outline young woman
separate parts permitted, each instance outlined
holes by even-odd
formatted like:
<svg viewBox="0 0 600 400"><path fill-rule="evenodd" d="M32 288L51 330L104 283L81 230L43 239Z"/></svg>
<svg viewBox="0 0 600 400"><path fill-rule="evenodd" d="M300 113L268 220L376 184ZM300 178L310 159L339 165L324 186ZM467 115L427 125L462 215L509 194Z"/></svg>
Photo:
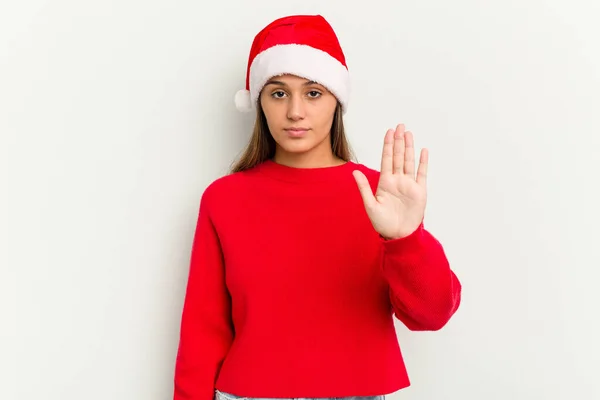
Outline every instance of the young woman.
<svg viewBox="0 0 600 400"><path fill-rule="evenodd" d="M401 124L385 133L380 172L352 161L341 118L348 106L348 69L334 30L321 16L290 16L274 21L257 34L250 52L245 88L235 96L239 110L256 109L257 118L250 144L229 175L219 178L207 187L201 199L181 324L181 332L175 372L175 400L219 400L267 398L329 398L362 397L379 398L410 385L394 327L394 316L412 330L437 330L443 327L459 307L462 286L450 267L441 244L423 227L427 190L427 150L420 152L419 168L415 168L413 135Z"/></svg>

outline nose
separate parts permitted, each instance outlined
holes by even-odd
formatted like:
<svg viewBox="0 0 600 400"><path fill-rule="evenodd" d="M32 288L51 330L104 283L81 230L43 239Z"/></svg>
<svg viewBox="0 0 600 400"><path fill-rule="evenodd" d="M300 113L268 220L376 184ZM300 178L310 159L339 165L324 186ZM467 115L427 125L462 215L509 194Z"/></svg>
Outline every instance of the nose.
<svg viewBox="0 0 600 400"><path fill-rule="evenodd" d="M305 105L303 101L301 96L291 96L288 104L287 117L292 120L297 121L305 118Z"/></svg>

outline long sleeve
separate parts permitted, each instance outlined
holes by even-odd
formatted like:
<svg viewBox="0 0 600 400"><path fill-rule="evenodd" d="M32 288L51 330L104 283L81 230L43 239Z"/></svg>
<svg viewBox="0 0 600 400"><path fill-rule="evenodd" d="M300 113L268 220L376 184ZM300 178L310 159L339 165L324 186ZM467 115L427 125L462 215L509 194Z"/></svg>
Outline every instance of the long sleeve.
<svg viewBox="0 0 600 400"><path fill-rule="evenodd" d="M218 237L210 217L210 202L206 190L202 197L191 255L189 274L181 321L179 346L176 360L174 382L174 400L214 400L214 384L221 365L233 339L233 329L231 321L231 301L225 285L225 278L223 257Z"/></svg>
<svg viewBox="0 0 600 400"><path fill-rule="evenodd" d="M406 237L387 241L383 240L383 273L389 285L389 294L394 314L401 321L411 330L420 331L439 330L446 324L458 308L461 300L461 285L457 277L450 268L448 260L440 243L421 224L413 233Z"/></svg>

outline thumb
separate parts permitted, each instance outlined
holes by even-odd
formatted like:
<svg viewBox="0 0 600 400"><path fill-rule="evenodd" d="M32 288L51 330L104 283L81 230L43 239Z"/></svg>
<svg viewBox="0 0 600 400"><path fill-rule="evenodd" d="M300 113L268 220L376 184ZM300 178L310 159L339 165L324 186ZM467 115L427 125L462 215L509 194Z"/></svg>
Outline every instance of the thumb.
<svg viewBox="0 0 600 400"><path fill-rule="evenodd" d="M353 174L365 206L367 208L373 208L376 204L376 200L374 196L369 182L365 175L361 172L355 169L352 174Z"/></svg>

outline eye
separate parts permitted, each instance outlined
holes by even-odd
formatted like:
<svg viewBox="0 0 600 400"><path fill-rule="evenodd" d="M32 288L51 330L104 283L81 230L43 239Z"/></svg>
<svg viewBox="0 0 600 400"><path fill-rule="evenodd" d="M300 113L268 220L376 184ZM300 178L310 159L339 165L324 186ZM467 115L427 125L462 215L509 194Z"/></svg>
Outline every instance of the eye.
<svg viewBox="0 0 600 400"><path fill-rule="evenodd" d="M272 93L271 96L275 98L283 98L285 95L286 94L282 91L280 90Z"/></svg>
<svg viewBox="0 0 600 400"><path fill-rule="evenodd" d="M320 96L322 94L319 91L313 90L309 92L308 93L309 97L312 98L316 98Z"/></svg>

